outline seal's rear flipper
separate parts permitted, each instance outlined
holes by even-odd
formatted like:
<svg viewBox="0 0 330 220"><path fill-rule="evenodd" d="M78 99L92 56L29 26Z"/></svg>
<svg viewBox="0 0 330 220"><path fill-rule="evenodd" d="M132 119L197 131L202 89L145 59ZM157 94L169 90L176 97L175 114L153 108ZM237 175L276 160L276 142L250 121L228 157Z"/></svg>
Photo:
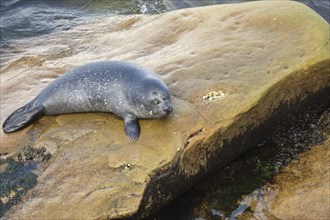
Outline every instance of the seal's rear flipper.
<svg viewBox="0 0 330 220"><path fill-rule="evenodd" d="M42 104L34 100L32 101L26 105L20 108L15 111L7 118L2 127L4 132L7 133L18 131L26 127L34 121L38 119L43 114L45 110Z"/></svg>

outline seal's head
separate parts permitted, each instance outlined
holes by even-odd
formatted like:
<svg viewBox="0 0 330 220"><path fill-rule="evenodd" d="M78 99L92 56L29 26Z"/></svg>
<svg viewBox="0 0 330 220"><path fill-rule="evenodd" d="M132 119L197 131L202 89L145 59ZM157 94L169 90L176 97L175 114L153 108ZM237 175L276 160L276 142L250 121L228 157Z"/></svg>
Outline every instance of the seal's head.
<svg viewBox="0 0 330 220"><path fill-rule="evenodd" d="M172 112L173 111L173 107L170 95L169 93L162 91L156 91L156 90L152 92L151 93L148 98L148 107L150 118L159 118L164 116Z"/></svg>
<svg viewBox="0 0 330 220"><path fill-rule="evenodd" d="M137 116L140 118L159 118L167 115L173 111L173 106L169 90L166 85L166 84L161 81L157 80L150 80L150 82L144 84L143 101L138 101L140 110L138 111L141 115Z"/></svg>

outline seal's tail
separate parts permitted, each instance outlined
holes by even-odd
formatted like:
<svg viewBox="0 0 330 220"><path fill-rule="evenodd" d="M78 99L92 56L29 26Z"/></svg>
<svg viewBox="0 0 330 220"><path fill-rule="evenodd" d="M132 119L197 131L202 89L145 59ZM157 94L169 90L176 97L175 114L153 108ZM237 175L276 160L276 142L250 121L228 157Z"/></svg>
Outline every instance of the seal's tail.
<svg viewBox="0 0 330 220"><path fill-rule="evenodd" d="M45 110L42 104L34 100L24 106L18 109L11 114L5 121L2 127L4 132L7 133L18 131L26 127L41 116L43 114Z"/></svg>

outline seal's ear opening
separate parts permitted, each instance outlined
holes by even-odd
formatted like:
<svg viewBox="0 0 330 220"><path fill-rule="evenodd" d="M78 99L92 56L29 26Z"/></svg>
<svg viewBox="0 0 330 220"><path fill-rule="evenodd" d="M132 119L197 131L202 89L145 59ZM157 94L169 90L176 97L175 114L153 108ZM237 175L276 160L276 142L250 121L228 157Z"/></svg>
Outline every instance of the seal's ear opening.
<svg viewBox="0 0 330 220"><path fill-rule="evenodd" d="M5 121L2 127L4 132L6 133L10 133L21 130L29 125L40 117L40 116L44 114L44 106L34 100L22 107L13 112Z"/></svg>

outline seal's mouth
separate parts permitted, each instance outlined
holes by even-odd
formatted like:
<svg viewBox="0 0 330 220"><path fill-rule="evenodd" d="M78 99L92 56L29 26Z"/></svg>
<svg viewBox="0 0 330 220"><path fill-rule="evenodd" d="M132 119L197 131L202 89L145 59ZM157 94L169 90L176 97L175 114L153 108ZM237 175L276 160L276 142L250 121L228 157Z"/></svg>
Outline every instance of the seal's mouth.
<svg viewBox="0 0 330 220"><path fill-rule="evenodd" d="M167 102L160 104L156 106L153 106L152 110L148 111L146 117L149 118L160 118L165 116L173 112L173 105L172 107L171 103L165 103Z"/></svg>
<svg viewBox="0 0 330 220"><path fill-rule="evenodd" d="M162 109L163 113L166 115L170 114L173 110L173 107L170 105L165 105Z"/></svg>
<svg viewBox="0 0 330 220"><path fill-rule="evenodd" d="M166 114L170 114L173 110L173 107L170 106L166 106L163 110Z"/></svg>

